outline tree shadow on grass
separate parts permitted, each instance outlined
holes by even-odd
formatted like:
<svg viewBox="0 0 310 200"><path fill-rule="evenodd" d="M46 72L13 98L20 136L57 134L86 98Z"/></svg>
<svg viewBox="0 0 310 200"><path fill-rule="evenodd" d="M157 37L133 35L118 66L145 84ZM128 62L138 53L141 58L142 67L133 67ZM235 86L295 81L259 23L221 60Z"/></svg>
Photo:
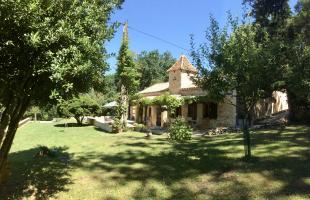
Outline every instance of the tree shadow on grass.
<svg viewBox="0 0 310 200"><path fill-rule="evenodd" d="M69 165L71 156L66 152L68 148L64 147L57 147L53 148L56 153L55 157L39 157L35 156L41 149L38 147L22 151L14 152L9 154L9 159L11 170L12 175L10 176L9 181L0 188L0 199L20 199L24 198L43 199L47 199L62 191L66 191L66 185L71 184L70 176L71 166Z"/></svg>
<svg viewBox="0 0 310 200"><path fill-rule="evenodd" d="M192 191L186 186L176 186L186 179L193 179L199 175L211 173L219 179L224 174L234 169L242 161L239 159L228 158L223 151L218 148L206 145L206 142L202 140L198 140L188 143L174 144L172 149L155 154L150 151L146 151L143 149L129 149L125 151L114 154L104 155L99 155L97 151L76 157L75 164L82 168L90 170L96 170L100 169L112 174L109 181L114 181L121 185L125 185L129 182L138 182L142 184L142 187L133 193L132 199L162 199L161 192L151 186L153 181L159 182L165 185L166 189L173 194L167 199L194 199L199 195L205 195L209 190L205 187L201 187L198 192ZM244 185L236 180L231 180L232 185L238 184L239 189L243 191L240 195L243 199L249 199L249 189ZM222 195L218 193L213 195L223 199L229 193L222 193ZM104 185L107 180L106 178L101 180L99 179ZM132 144L140 147L142 143L134 143ZM137 167L137 164L141 164L141 167ZM142 145L146 148L153 148L146 146ZM126 142L124 145L129 146ZM212 196L211 191L209 196Z"/></svg>
<svg viewBox="0 0 310 200"><path fill-rule="evenodd" d="M90 124L84 124L80 125L76 123L58 123L60 124L56 124L53 126L58 127L65 128L76 127L80 127L93 126Z"/></svg>
<svg viewBox="0 0 310 200"><path fill-rule="evenodd" d="M201 138L195 139L190 142L180 143L171 143L171 149L163 149L157 153L145 149L154 148L152 142L148 145L135 140L122 144L120 142L119 146L124 145L128 147L125 151L107 154L103 155L97 152L91 152L78 156L74 163L79 167L91 170L103 170L107 173L111 172L110 181L114 181L121 185L125 185L129 182L138 182L142 184L142 188L136 190L133 194L133 199L161 199L160 190L153 188L149 181L161 182L172 195L163 199L206 199L252 199L255 195L259 194L261 198L276 198L291 195L310 196L310 183L306 182L304 178L310 178L310 146L304 146L309 143L308 130L301 131L291 135L275 132L276 135L270 134L254 134L252 138L255 146L260 145L264 146L265 151L271 153L267 156L258 156L250 162L246 162L239 156L231 156L231 154L238 153L238 155L242 155L240 148L243 144L241 135L230 136L225 139L219 138ZM263 182L257 183L261 185L253 187L253 182L256 182L255 177L263 177L261 181L276 181L281 183L281 187L269 190L265 186ZM189 178L193 183L200 175L206 175L210 179L204 183L194 183L197 188L193 190L182 182ZM276 142L284 136L289 142L278 145L276 151L285 151L281 154L273 154L274 146L267 146ZM164 142L160 139L153 139L155 144L158 142ZM298 147L303 147L296 149L289 149L292 145ZM98 179L104 184L108 179ZM130 147L144 147L133 149ZM253 179L245 180L249 176ZM257 193L258 188L261 193Z"/></svg>

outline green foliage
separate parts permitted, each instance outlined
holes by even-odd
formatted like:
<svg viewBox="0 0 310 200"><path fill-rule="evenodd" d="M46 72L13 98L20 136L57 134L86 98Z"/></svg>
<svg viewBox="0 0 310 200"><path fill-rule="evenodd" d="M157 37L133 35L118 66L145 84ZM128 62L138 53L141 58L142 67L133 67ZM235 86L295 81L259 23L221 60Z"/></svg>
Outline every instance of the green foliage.
<svg viewBox="0 0 310 200"><path fill-rule="evenodd" d="M265 48L269 43L269 36L267 32L260 29L260 25L244 25L238 26L238 22L230 17L229 19L231 26L233 32L229 35L227 34L228 26L221 30L215 20L211 17L211 25L207 33L207 42L201 45L201 48L193 51L192 55L199 71L195 78L195 82L201 87L207 91L211 99L218 101L224 100L228 94L235 97L235 90L238 97L238 102L235 106L237 107L239 118L244 118L247 124L243 127L245 147L245 157L251 157L250 144L250 137L247 126L248 122L251 118L252 110L259 99L269 96L273 89L271 85L275 82L277 76L276 71L271 67L270 62L272 59L270 50ZM203 62L205 57L207 60L206 68ZM260 32L260 40L257 40L257 33ZM192 48L195 49L193 41Z"/></svg>
<svg viewBox="0 0 310 200"><path fill-rule="evenodd" d="M122 132L124 127L123 126L123 121L121 121L121 119L116 117L115 119L114 117L114 121L112 125L112 132L114 133L118 133Z"/></svg>
<svg viewBox="0 0 310 200"><path fill-rule="evenodd" d="M287 90L288 94L288 100L290 111L290 120L296 122L310 122L310 38L310 28L309 24L310 18L310 0L303 0L298 2L297 13L295 16L293 16L287 28L289 35L289 40L285 41L287 48L287 61L285 66L283 69L283 77L282 82L284 82L283 87Z"/></svg>
<svg viewBox="0 0 310 200"><path fill-rule="evenodd" d="M142 90L147 87L155 83L168 81L168 74L166 71L174 64L176 60L175 59L170 52L165 52L161 55L158 50L154 50L149 52L144 51L137 55L136 62L136 64L141 72L140 87L139 85L140 90Z"/></svg>
<svg viewBox="0 0 310 200"><path fill-rule="evenodd" d="M84 117L86 116L97 115L100 110L100 107L97 102L89 97L84 95L85 96L80 95L79 97L74 97L73 99L66 101L61 102L58 106L58 111L61 116L66 117L74 117L79 125L82 125Z"/></svg>
<svg viewBox="0 0 310 200"><path fill-rule="evenodd" d="M130 52L129 48L128 35L127 24L125 24L122 43L119 52L117 60L117 67L115 80L119 91L121 90L121 88L122 84L125 88L127 93L130 94L137 92L139 84L139 81L140 75L138 71L137 66L135 65L132 52Z"/></svg>
<svg viewBox="0 0 310 200"><path fill-rule="evenodd" d="M95 0L91 1L71 0L1 0L0 7L0 102L5 108L0 125L0 176L7 159L16 131L19 122L32 101L39 105L45 105L51 98L58 99L67 99L80 93L88 92L90 88L102 87L102 76L109 66L106 62L108 55L105 48L105 43L113 38L117 24L112 22L110 17L114 10L121 7L123 0Z"/></svg>
<svg viewBox="0 0 310 200"><path fill-rule="evenodd" d="M119 96L117 99L117 106L115 110L115 114L113 126L112 125L113 132L117 133L121 132L126 128L126 124L124 123L127 123L123 118L127 108L122 102L122 96Z"/></svg>
<svg viewBox="0 0 310 200"><path fill-rule="evenodd" d="M32 117L32 119L36 121L37 119L37 115L40 114L40 108L37 106L32 106L25 112L24 117Z"/></svg>
<svg viewBox="0 0 310 200"><path fill-rule="evenodd" d="M170 116L170 117L174 114L175 110L183 104L183 100L182 98L178 98L168 93L164 93L163 95L158 96L153 99L153 104L162 106L162 107L167 109L168 113Z"/></svg>
<svg viewBox="0 0 310 200"><path fill-rule="evenodd" d="M189 104L191 104L195 102L197 103L198 102L209 102L213 100L207 95L204 96L184 96L183 99L184 103Z"/></svg>
<svg viewBox="0 0 310 200"><path fill-rule="evenodd" d="M192 131L193 131L188 124L185 119L178 117L170 124L169 129L169 138L172 140L177 141L181 141L190 140L192 135Z"/></svg>
<svg viewBox="0 0 310 200"><path fill-rule="evenodd" d="M117 98L117 87L115 83L116 83L115 78L115 74L108 74L110 75L105 75L105 79L104 84L105 82L104 93L105 103L107 103L113 101Z"/></svg>
<svg viewBox="0 0 310 200"><path fill-rule="evenodd" d="M269 44L265 46L265 51L270 53L270 62L268 67L275 72L277 78L272 85L277 90L287 90L290 113L289 117L290 121L301 122L309 121L310 117L308 113L310 113L310 99L309 95L310 91L310 66L310 57L309 53L310 45L310 30L309 26L310 14L310 0L300 0L295 7L296 11L296 14L291 16L290 10L288 6L288 0L265 0L261 1L255 0L245 0L245 2L250 4L254 17L256 23L261 25L262 30L267 30L269 34L270 40ZM256 38L261 38L259 31Z"/></svg>
<svg viewBox="0 0 310 200"><path fill-rule="evenodd" d="M278 30L281 26L285 25L285 21L289 16L290 18L291 11L289 5L289 0L243 0L244 5L245 4L250 5L251 9L250 13L253 17L255 21L255 23L259 24L263 27L267 28L268 31L270 35L275 35L278 31Z"/></svg>
<svg viewBox="0 0 310 200"><path fill-rule="evenodd" d="M55 118L59 117L57 110L57 106L52 104L47 104L47 105L41 108L40 110L41 112L40 111L40 116L38 116L42 119L40 120L53 120Z"/></svg>
<svg viewBox="0 0 310 200"><path fill-rule="evenodd" d="M147 132L148 130L147 126L143 124L134 124L134 130L140 132Z"/></svg>
<svg viewBox="0 0 310 200"><path fill-rule="evenodd" d="M261 43L256 42L256 33L259 28L259 26L252 25L232 26L233 30L232 34L228 37L226 30L220 31L217 23L213 22L209 30L209 37L207 38L211 44L209 49L199 49L195 52L193 52L193 58L199 66L199 72L195 79L196 83L209 92L208 96L213 100L222 101L229 93L232 94L235 89L243 106L239 108L242 111L244 116L249 116L250 112L257 100L268 95L271 90L270 86L273 82L275 75L271 69L267 67L269 59L269 53L264 47L268 42L268 35L266 32L264 38L259 42ZM199 55L202 55L208 58L209 66L203 68Z"/></svg>
<svg viewBox="0 0 310 200"><path fill-rule="evenodd" d="M60 116L58 115L57 110L57 106L52 104L48 104L44 106L32 106L29 108L27 110L24 115L24 117L33 117L34 119L46 121L47 120L51 120Z"/></svg>
<svg viewBox="0 0 310 200"><path fill-rule="evenodd" d="M90 87L98 85L101 80L102 74L107 68L105 61L107 55L103 43L112 38L116 25L115 23L108 27L107 23L113 10L119 7L122 1L120 0L111 0L104 2L98 0L91 2L74 0L70 1L56 0L58 1L39 1L35 0L25 1L17 1L5 0L1 2L0 9L1 16L0 27L5 27L1 31L0 53L1 57L0 62L0 83L1 87L0 92L0 101L6 103L14 91L14 96L28 96L39 101L48 100L48 96L58 97L69 96L73 93L86 92Z"/></svg>
<svg viewBox="0 0 310 200"><path fill-rule="evenodd" d="M166 93L163 94L154 98L154 99L145 98L141 98L139 102L141 105L146 105L144 106L151 105L158 105L167 110L170 117L173 115L176 109L184 104L184 102L183 98L180 97L180 98L174 96L166 92Z"/></svg>

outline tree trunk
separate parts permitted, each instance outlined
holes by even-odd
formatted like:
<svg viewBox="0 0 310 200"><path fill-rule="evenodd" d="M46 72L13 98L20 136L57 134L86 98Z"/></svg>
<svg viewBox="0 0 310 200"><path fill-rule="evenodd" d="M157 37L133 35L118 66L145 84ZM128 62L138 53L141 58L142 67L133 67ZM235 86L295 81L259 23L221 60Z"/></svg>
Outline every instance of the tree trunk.
<svg viewBox="0 0 310 200"><path fill-rule="evenodd" d="M14 106L14 112L10 115L9 116L9 122L8 129L6 133L2 143L0 147L0 183L1 183L5 182L8 177L8 163L7 158L13 142L18 126L18 124L25 112L29 104L29 100L27 98L22 100L24 101L22 102L18 102L14 105L12 104L9 106ZM1 126L3 122L1 119Z"/></svg>
<svg viewBox="0 0 310 200"><path fill-rule="evenodd" d="M2 116L0 122L0 148L1 146L3 138L4 140L6 130L8 127L10 120L11 116L13 113L16 106L13 102L15 101L13 99L12 102L7 105L6 106L6 107L3 113L2 112Z"/></svg>
<svg viewBox="0 0 310 200"><path fill-rule="evenodd" d="M244 145L244 149L245 159L250 159L251 157L251 146L250 135L248 126L249 122L248 118L244 118L243 121L242 129L243 129Z"/></svg>
<svg viewBox="0 0 310 200"><path fill-rule="evenodd" d="M126 128L127 124L128 108L127 109L128 104L127 103L128 99L128 95L126 89L124 85L122 85L121 90L121 103L122 109L121 120L123 128Z"/></svg>
<svg viewBox="0 0 310 200"><path fill-rule="evenodd" d="M79 116L75 116L74 118L76 119L78 126L82 126L82 124L81 120Z"/></svg>

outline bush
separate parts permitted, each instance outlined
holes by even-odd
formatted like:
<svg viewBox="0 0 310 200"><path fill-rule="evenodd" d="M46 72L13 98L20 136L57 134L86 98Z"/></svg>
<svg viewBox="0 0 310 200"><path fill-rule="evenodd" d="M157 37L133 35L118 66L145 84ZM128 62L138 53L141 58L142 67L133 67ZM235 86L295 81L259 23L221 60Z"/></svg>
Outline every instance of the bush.
<svg viewBox="0 0 310 200"><path fill-rule="evenodd" d="M184 119L180 117L178 117L172 122L171 123L169 129L168 128L169 134L169 138L172 140L179 141L190 140L191 138L192 133L192 129Z"/></svg>
<svg viewBox="0 0 310 200"><path fill-rule="evenodd" d="M147 132L148 130L147 126L143 124L137 124L139 123L135 124L134 125L135 128L133 129L138 132Z"/></svg>
<svg viewBox="0 0 310 200"><path fill-rule="evenodd" d="M33 118L33 120L52 120L55 118L59 117L58 113L57 112L57 107L56 105L48 104L44 106L32 106L29 108L27 110L24 115L24 118L31 117Z"/></svg>
<svg viewBox="0 0 310 200"><path fill-rule="evenodd" d="M74 117L79 125L83 125L83 119L87 116L96 116L100 110L100 107L96 101L87 96L80 95L80 96L74 98L70 100L64 101L60 103L59 102L57 109L60 116L67 117Z"/></svg>
<svg viewBox="0 0 310 200"><path fill-rule="evenodd" d="M119 133L123 132L123 129L124 127L122 122L121 119L117 118L114 118L114 121L112 125L112 132L115 133Z"/></svg>

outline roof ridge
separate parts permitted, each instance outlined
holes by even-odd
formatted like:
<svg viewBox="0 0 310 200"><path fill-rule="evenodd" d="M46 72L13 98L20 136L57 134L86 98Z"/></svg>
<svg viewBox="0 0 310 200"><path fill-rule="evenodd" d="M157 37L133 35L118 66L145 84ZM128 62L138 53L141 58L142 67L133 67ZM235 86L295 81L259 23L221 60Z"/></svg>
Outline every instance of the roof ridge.
<svg viewBox="0 0 310 200"><path fill-rule="evenodd" d="M184 70L190 72L192 72L196 73L197 71L197 69L193 66L185 55L181 55L179 59L172 65L172 67L167 70L167 72L171 71L174 70L172 71L179 70Z"/></svg>

